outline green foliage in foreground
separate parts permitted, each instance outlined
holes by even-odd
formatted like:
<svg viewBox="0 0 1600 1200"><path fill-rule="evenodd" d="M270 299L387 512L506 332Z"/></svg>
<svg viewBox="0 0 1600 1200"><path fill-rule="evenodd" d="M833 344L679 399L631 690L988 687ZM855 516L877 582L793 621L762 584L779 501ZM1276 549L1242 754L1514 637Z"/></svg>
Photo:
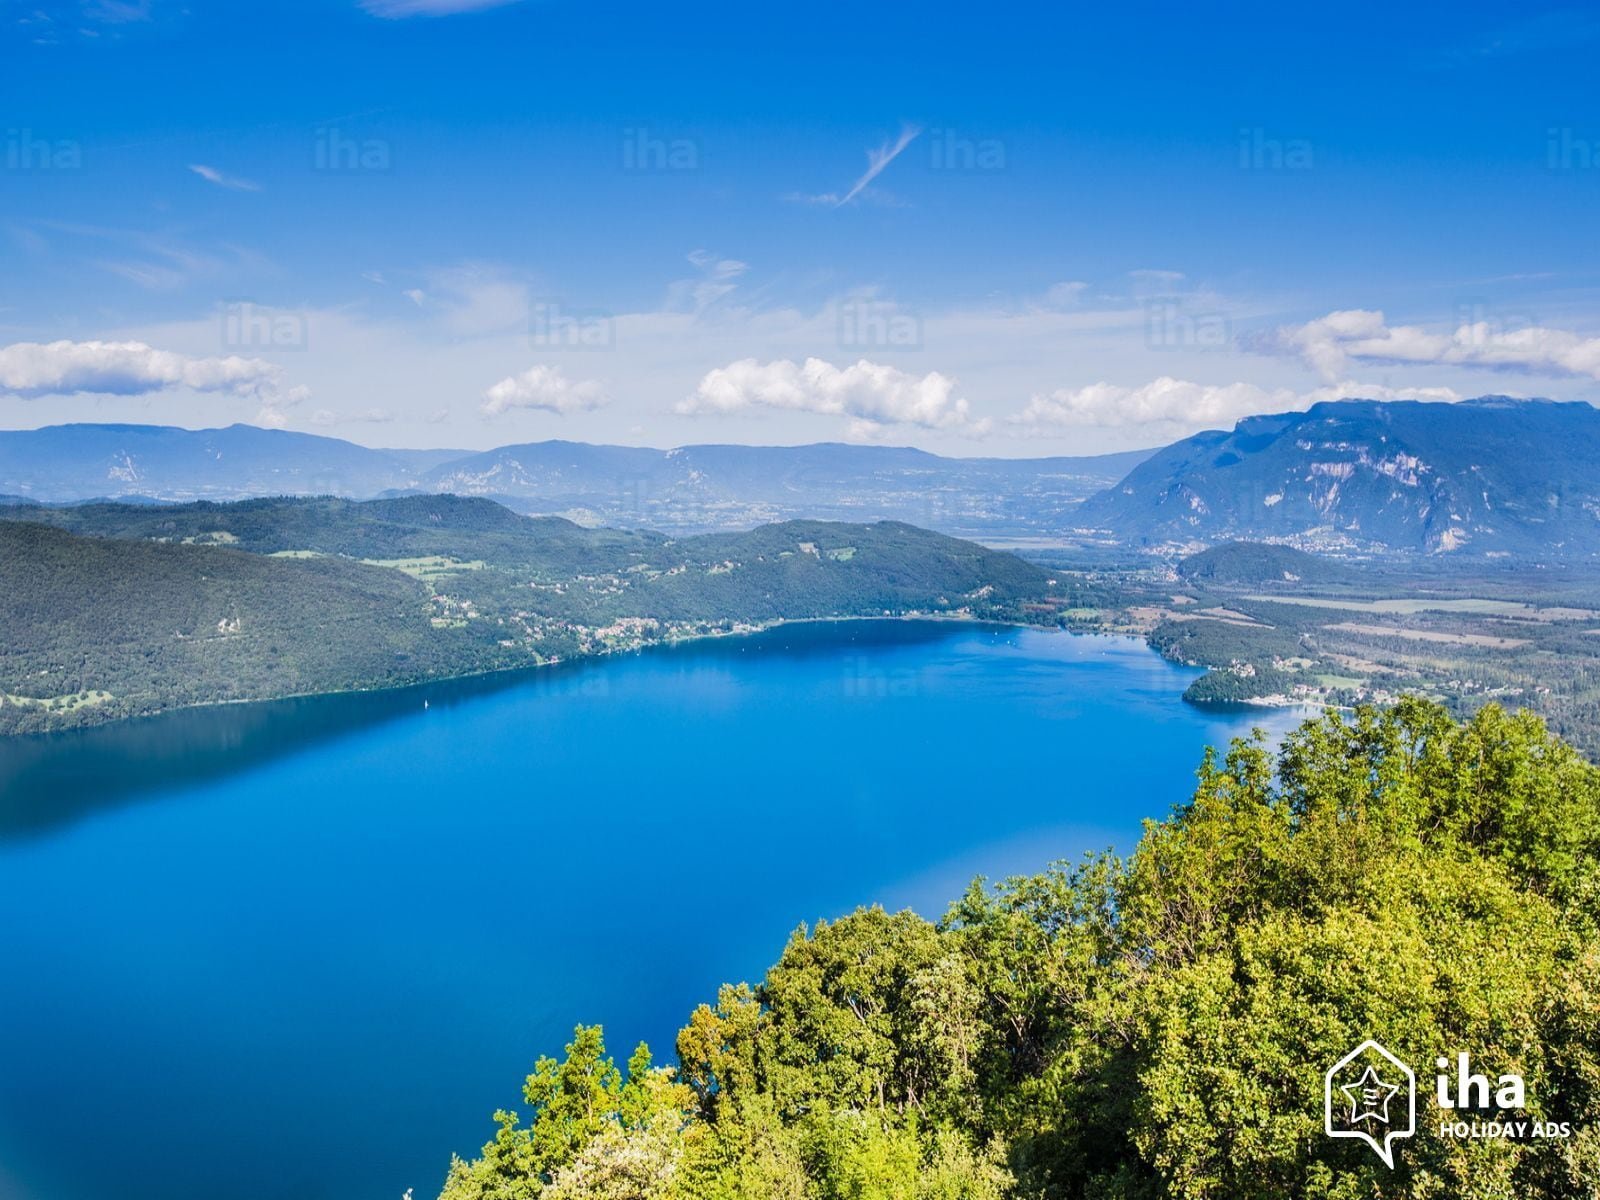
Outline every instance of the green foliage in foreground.
<svg viewBox="0 0 1600 1200"><path fill-rule="evenodd" d="M1004 1197L1182 1200L1519 1200L1600 1195L1600 867L1600 774L1531 718L1488 708L1458 726L1440 708L1409 699L1392 711L1322 716L1289 737L1276 761L1257 741L1205 759L1193 799L1147 829L1135 853L970 889L938 924L873 908L796 935L759 987L726 987L679 1034L677 1069L654 1067L642 1046L623 1075L606 1060L599 1029L580 1028L564 1062L542 1059L528 1083L529 1124L507 1112L481 1159L453 1163L442 1200L992 1200ZM1322 1072L1365 1039L1376 1038L1419 1068L1418 1136L1400 1144L1392 1173L1363 1145L1322 1135ZM1526 1076L1528 1118L1574 1123L1570 1140L1514 1142L1441 1139L1430 1084L1435 1057L1467 1049L1477 1070Z"/></svg>

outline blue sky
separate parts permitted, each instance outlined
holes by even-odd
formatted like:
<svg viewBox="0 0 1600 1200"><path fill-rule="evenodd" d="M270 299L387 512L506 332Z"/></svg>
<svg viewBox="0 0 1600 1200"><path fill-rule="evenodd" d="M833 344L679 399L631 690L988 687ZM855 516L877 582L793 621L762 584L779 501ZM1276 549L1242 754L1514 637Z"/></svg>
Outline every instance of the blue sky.
<svg viewBox="0 0 1600 1200"><path fill-rule="evenodd" d="M1338 394L1457 396L1494 392L1590 399L1600 370L1594 246L1600 182L1600 109L1592 72L1600 15L1583 9L1428 4L1295 15L1276 5L987 9L953 5L669 6L392 0L246 5L95 1L0 6L0 426L115 419L209 426L243 420L383 444L480 446L550 437L656 444L872 439L960 454L1036 455L1130 448Z"/></svg>

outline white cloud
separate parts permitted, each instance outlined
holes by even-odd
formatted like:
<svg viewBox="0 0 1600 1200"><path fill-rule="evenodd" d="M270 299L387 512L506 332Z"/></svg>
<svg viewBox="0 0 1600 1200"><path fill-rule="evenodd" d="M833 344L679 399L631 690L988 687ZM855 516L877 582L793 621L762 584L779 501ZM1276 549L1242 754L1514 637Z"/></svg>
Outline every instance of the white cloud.
<svg viewBox="0 0 1600 1200"><path fill-rule="evenodd" d="M1405 398L1444 401L1460 400L1458 393L1446 388L1399 389L1347 381L1301 393L1288 388L1270 389L1244 382L1221 385L1201 384L1165 376L1136 388L1100 382L1076 389L1060 389L1044 395L1035 395L1021 412L1010 418L1011 423L1037 433L1067 427L1154 427L1160 431L1188 433L1210 428L1228 428L1244 417L1266 413L1303 410L1318 402L1346 398L1388 400Z"/></svg>
<svg viewBox="0 0 1600 1200"><path fill-rule="evenodd" d="M764 363L748 358L708 372L701 380L694 394L675 406L680 414L730 414L757 407L811 412L850 418L852 436L867 436L883 425L910 425L980 436L988 431L989 422L972 420L967 400L954 395L955 380L934 371L919 377L893 367L862 360L842 369L814 357L800 364L788 359Z"/></svg>
<svg viewBox="0 0 1600 1200"><path fill-rule="evenodd" d="M505 6L520 0L361 0L361 7L370 14L384 19L397 19L416 16L435 17L482 10Z"/></svg>
<svg viewBox="0 0 1600 1200"><path fill-rule="evenodd" d="M285 428L289 420L288 415L284 410L298 405L311 396L310 388L298 385L286 390L280 394L269 395L264 398L262 407L257 414L254 423L265 428Z"/></svg>
<svg viewBox="0 0 1600 1200"><path fill-rule="evenodd" d="M808 193L792 191L781 195L781 199L787 203L820 208L837 208L844 202L839 192ZM911 206L903 199L881 188L868 188L854 197L855 202L866 203L885 208L906 208Z"/></svg>
<svg viewBox="0 0 1600 1200"><path fill-rule="evenodd" d="M1044 305L1051 308L1075 308L1082 304L1090 285L1083 281L1064 281L1053 285L1047 290L1043 298Z"/></svg>
<svg viewBox="0 0 1600 1200"><path fill-rule="evenodd" d="M1048 304L1044 290L1071 273L1042 276L1035 290L993 295L963 306L907 308L868 289L846 288L832 270L767 284L732 266L745 256L714 244L662 278L732 282L738 289L700 313L686 294L682 307L616 311L594 322L602 338L547 338L547 350L531 351L528 322L471 338L458 332L474 319L451 320L454 307L474 307L436 282L436 273L387 267L388 299L296 312L317 335L293 353L219 345L216 309L207 304L187 320L97 328L79 337L138 342L194 356L231 353L258 355L284 367L285 381L314 387L316 399L292 409L264 394L230 406L234 419L246 419L267 403L295 429L316 430L313 413L326 407L344 435L393 445L482 447L500 442L513 413L484 420L485 388L540 363L560 366L570 380L601 379L610 403L590 411L567 409L564 435L595 443L647 437L663 444L703 441L798 442L821 437L886 437L944 454L971 454L972 436L989 417L994 435L1027 440L999 453L1094 453L1152 445L1255 412L1287 410L1336 393L1372 397L1407 395L1402 385L1449 386L1468 396L1505 387L1475 387L1467 369L1430 366L1394 369L1392 378L1355 364L1326 388L1294 358L1278 361L1205 348L1151 349L1148 308L1128 296L1127 274L1056 293L1063 304ZM860 358L896 367L902 395L934 368L950 385L943 416L910 422L819 385L795 405L774 404L750 381L742 400L720 409L699 396L702 381L727 379L732 365L751 357L756 374L788 372L800 380L808 358L835 364L839 376ZM175 388L142 402L140 418L195 426L213 420L223 396ZM107 399L82 393L49 400L53 420L107 420ZM512 266L487 263L459 272L463 282L524 283L537 298L539 285ZM1214 305L1239 323L1260 324L1282 306L1227 295ZM396 413L393 425L346 424L343 414L379 402ZM1594 383L1578 376L1532 389L1559 399L1579 399ZM34 402L0 396L0 416L25 425ZM1125 386L1097 404L1076 392L1098 380ZM877 341L839 319L845 304L858 305ZM1155 395L1157 374L1206 390ZM18 325L7 340L50 341L31 325ZM589 329L584 308L561 309L559 318ZM421 310L400 295L412 285L428 292ZM474 310L490 324L501 323L492 303ZM590 346L626 347L626 353L587 353ZM1341 382L1381 378L1391 389ZM520 308L520 288L511 289L510 310ZM916 332L910 344L897 336L902 327ZM1113 402L1136 391L1125 410ZM429 421L448 406L445 422Z"/></svg>
<svg viewBox="0 0 1600 1200"><path fill-rule="evenodd" d="M840 197L837 192L809 193L794 191L782 194L781 199L788 203L822 207L837 207Z"/></svg>
<svg viewBox="0 0 1600 1200"><path fill-rule="evenodd" d="M186 388L202 392L225 392L240 395L258 395L276 390L280 369L262 360L238 357L200 358L155 349L139 341L61 341L49 343L16 343L0 349L0 392L26 397L85 393L140 395L172 388Z"/></svg>
<svg viewBox="0 0 1600 1200"><path fill-rule="evenodd" d="M325 408L316 410L309 419L311 424L322 427L327 427L346 424L387 424L396 420L396 414L387 408L372 407L358 412L342 414ZM282 414L273 410L276 423L271 427L282 427L283 423ZM258 416L257 424L263 423Z"/></svg>
<svg viewBox="0 0 1600 1200"><path fill-rule="evenodd" d="M1380 310L1343 310L1298 326L1287 326L1248 342L1251 348L1268 353L1297 355L1328 379L1337 379L1351 361L1461 366L1600 378L1600 338L1587 338L1572 332L1530 325L1504 329L1486 320L1464 323L1449 333L1435 333L1414 325L1389 325Z"/></svg>
<svg viewBox="0 0 1600 1200"><path fill-rule="evenodd" d="M260 191L262 187L257 183L240 177L229 175L213 167L202 164L190 164L189 169L203 179L217 186L232 190L251 191Z"/></svg>
<svg viewBox="0 0 1600 1200"><path fill-rule="evenodd" d="M95 2L84 6L85 15L92 19L114 24L147 21L151 19L151 0L95 0Z"/></svg>
<svg viewBox="0 0 1600 1200"><path fill-rule="evenodd" d="M1186 276L1183 272L1164 269L1136 269L1128 272L1128 276L1136 291L1154 291L1160 294L1170 293L1184 283Z"/></svg>
<svg viewBox="0 0 1600 1200"><path fill-rule="evenodd" d="M563 414L592 410L607 402L601 383L589 380L569 381L558 367L538 365L516 375L503 379L486 390L482 407L486 414L497 415L511 409L528 408Z"/></svg>

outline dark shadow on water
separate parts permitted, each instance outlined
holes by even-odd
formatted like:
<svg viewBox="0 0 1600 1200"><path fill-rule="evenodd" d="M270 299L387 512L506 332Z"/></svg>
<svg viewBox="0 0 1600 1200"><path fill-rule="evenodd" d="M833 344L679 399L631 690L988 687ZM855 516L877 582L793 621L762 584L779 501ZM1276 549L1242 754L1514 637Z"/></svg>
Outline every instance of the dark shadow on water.
<svg viewBox="0 0 1600 1200"><path fill-rule="evenodd" d="M382 723L415 714L421 707L450 707L516 688L554 693L571 687L587 673L607 670L617 659L597 658L547 667L429 683L404 688L198 708L61 733L0 738L0 841L44 834L83 817L149 796L223 777ZM965 623L884 620L795 623L748 636L718 638L651 648L639 653L685 664L734 660L754 656L805 659L837 655L842 647L870 651L927 643L977 628L1002 629Z"/></svg>

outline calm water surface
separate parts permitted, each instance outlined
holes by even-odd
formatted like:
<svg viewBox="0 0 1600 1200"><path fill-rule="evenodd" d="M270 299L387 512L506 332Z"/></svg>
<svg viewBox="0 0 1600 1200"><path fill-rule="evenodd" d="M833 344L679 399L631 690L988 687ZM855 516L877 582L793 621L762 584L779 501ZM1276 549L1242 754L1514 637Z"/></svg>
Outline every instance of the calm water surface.
<svg viewBox="0 0 1600 1200"><path fill-rule="evenodd" d="M655 651L573 669L417 690L192 712L68 736L0 742L0 1198L12 1200L394 1200L435 1195L452 1151L470 1154L492 1133L491 1110L520 1101L520 1080L539 1053L557 1053L576 1022L602 1022L619 1059L641 1038L669 1057L678 1024L723 981L758 977L796 925L877 901L937 916L974 874L1001 875L1136 839L1140 822L1186 796L1202 749L1287 715L1199 713L1177 699L1191 675L1129 640L944 625L850 623L786 628L756 638Z"/></svg>

